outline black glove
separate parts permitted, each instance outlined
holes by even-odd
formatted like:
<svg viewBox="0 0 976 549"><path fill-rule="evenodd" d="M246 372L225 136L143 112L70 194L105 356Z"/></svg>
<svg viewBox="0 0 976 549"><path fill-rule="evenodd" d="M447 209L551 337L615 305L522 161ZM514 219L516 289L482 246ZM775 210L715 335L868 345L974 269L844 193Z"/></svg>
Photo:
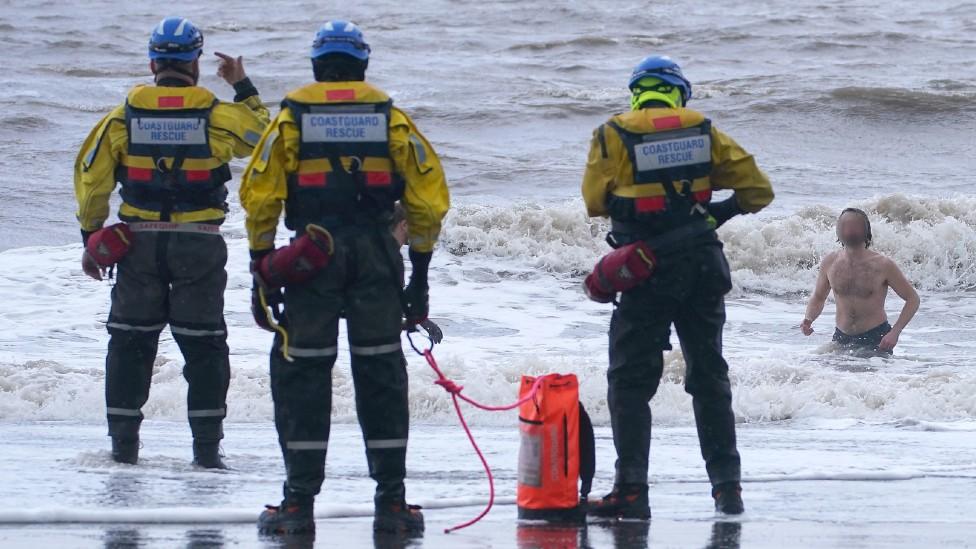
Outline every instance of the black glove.
<svg viewBox="0 0 976 549"><path fill-rule="evenodd" d="M411 329L426 320L429 313L429 300L428 289L425 285L421 285L412 280L404 290L406 323L407 328Z"/></svg>
<svg viewBox="0 0 976 549"><path fill-rule="evenodd" d="M261 328L272 333L276 331L269 317L269 313L276 320L280 318L279 307L283 301L283 296L280 290L267 290L255 281L252 287L251 298L251 311L256 324ZM264 295L264 302L267 307L261 302L262 292Z"/></svg>
<svg viewBox="0 0 976 549"><path fill-rule="evenodd" d="M251 271L254 277L252 285L251 298L251 312L256 324L261 328L270 332L276 332L269 317L269 312L276 321L280 318L279 306L283 303L283 297L280 288L272 289L263 284L255 269L257 262L273 250L252 251ZM262 293L265 301L262 305Z"/></svg>
<svg viewBox="0 0 976 549"><path fill-rule="evenodd" d="M406 323L407 328L411 329L428 318L429 310L428 268L432 257L432 252L420 252L410 249L409 254L412 266L410 280L404 291Z"/></svg>
<svg viewBox="0 0 976 549"><path fill-rule="evenodd" d="M720 202L713 202L706 205L706 208L710 216L716 220L716 228L721 226L730 219L745 212L740 207L734 195Z"/></svg>

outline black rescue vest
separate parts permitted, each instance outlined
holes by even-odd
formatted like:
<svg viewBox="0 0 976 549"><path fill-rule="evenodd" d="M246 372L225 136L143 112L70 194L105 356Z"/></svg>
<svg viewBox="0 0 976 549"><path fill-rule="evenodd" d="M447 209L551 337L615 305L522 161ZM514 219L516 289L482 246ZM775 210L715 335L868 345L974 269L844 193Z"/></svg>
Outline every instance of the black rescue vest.
<svg viewBox="0 0 976 549"><path fill-rule="evenodd" d="M707 119L697 125L647 133L632 132L611 121L607 125L617 132L628 155L634 174L634 186L658 185L661 190L652 196L633 198L610 195L608 199L608 211L618 227L629 227L630 231L652 236L662 234L690 224L701 224L705 217L704 205L711 200L711 189L707 179L712 171L711 148L711 122ZM705 180L700 189L692 189L695 180Z"/></svg>
<svg viewBox="0 0 976 549"><path fill-rule="evenodd" d="M230 167L225 163L214 169L200 170L182 169L185 159L212 159L213 155L209 142L209 129L210 113L216 102L207 109L158 110L133 107L127 103L125 110L125 121L128 135L127 158L117 169L116 178L121 184L121 196L126 203L136 208L159 212L162 220L167 220L171 212L187 212L213 208L226 210L227 189L225 183L231 179ZM153 168L136 165L139 157L150 160ZM165 158L172 158L172 163L168 167Z"/></svg>
<svg viewBox="0 0 976 549"><path fill-rule="evenodd" d="M395 202L403 196L404 182L395 172L389 150L389 122L393 101L378 103L343 103L309 104L287 99L281 105L290 110L299 129L299 170L288 177L288 196L285 203L285 223L289 229L301 231L309 222L332 228L350 225L384 223L391 218ZM351 159L349 170L344 167L342 158Z"/></svg>

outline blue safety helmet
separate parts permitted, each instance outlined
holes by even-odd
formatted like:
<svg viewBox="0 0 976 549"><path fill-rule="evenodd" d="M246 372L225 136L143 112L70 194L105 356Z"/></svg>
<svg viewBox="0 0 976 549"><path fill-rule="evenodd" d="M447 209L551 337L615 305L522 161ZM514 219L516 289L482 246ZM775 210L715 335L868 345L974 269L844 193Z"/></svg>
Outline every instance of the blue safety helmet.
<svg viewBox="0 0 976 549"><path fill-rule="evenodd" d="M202 54L203 36L199 29L186 18L178 17L166 17L154 29L150 38L148 48L148 52L150 60L174 60L186 62L194 61Z"/></svg>
<svg viewBox="0 0 976 549"><path fill-rule="evenodd" d="M368 60L371 49L364 39L363 33L355 23L342 20L333 20L325 23L316 33L311 50L310 58L315 59L328 54L338 53L348 55L362 61Z"/></svg>
<svg viewBox="0 0 976 549"><path fill-rule="evenodd" d="M676 87L680 90L683 104L687 104L692 95L692 85L683 74L679 65L668 56L649 56L642 60L635 68L632 73L628 86L634 92L636 86L639 90L639 81L647 76L657 78L665 83Z"/></svg>

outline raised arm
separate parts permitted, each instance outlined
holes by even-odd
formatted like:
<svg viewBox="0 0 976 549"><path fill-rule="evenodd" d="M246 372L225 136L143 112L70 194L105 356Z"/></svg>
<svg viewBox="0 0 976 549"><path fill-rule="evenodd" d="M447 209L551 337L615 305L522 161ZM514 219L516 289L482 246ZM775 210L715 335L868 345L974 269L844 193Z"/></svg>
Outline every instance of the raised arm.
<svg viewBox="0 0 976 549"><path fill-rule="evenodd" d="M234 88L235 92L234 102L242 104L248 107L258 119L262 129L267 126L270 121L270 115L268 110L264 105L259 96L258 91L246 73L244 68L242 56L235 57L216 51L214 55L220 59L217 72L217 76L223 79Z"/></svg>
<svg viewBox="0 0 976 549"><path fill-rule="evenodd" d="M879 349L887 351L891 350L897 345L900 334L916 313L920 304L920 299L916 290L893 261L886 260L886 282L905 303L899 316L891 331L885 335L879 344Z"/></svg>
<svg viewBox="0 0 976 549"><path fill-rule="evenodd" d="M824 259L821 264L815 288L807 305L804 318L801 324L801 329L804 335L810 336L813 332L812 323L819 317L822 312L831 288L827 274L829 267L835 255L831 254Z"/></svg>

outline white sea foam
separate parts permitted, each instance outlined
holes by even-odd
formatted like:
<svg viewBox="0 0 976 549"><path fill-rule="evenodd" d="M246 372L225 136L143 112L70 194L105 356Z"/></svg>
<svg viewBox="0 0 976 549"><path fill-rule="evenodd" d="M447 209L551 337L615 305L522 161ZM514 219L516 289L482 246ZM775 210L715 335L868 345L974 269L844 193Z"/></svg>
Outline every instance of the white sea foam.
<svg viewBox="0 0 976 549"><path fill-rule="evenodd" d="M467 205L459 206L448 220L443 240L445 249L457 255L482 255L493 258L518 260L525 265L557 273L578 274L588 272L597 258L609 249L602 240L609 226L603 219L588 219L578 200L551 206L521 205L508 208ZM855 203L866 210L872 220L875 249L895 260L917 287L929 290L967 290L976 288L976 234L976 199L971 197L937 198L893 194ZM804 207L788 216L741 216L720 229L735 281L742 289L764 293L785 294L806 291L813 285L820 260L829 252L837 249L834 227L839 210L830 206Z"/></svg>
<svg viewBox="0 0 976 549"><path fill-rule="evenodd" d="M579 278L608 247L601 241L607 223L586 218L578 202L543 207L527 205L508 208L459 204L446 222L442 245L435 257L432 279L433 316L444 324L447 338L436 354L445 373L467 386L467 394L494 405L514 400L521 374L576 373L582 381L581 397L598 423L606 423L606 331L609 309L586 301L579 290ZM736 219L721 229L737 286L725 342L735 391L734 408L742 422L776 422L790 419L847 418L875 422L899 421L948 422L976 419L976 374L959 364L972 331L967 324L933 317L916 335L905 335L905 344L926 356L841 364L807 340L782 340L781 326L802 314L801 294L811 288L820 256L835 248L832 209L815 206L781 218L752 216ZM0 322L3 355L0 359L0 416L12 420L63 420L102 421L108 288L82 276L76 247L37 247L0 252L0 296L6 304ZM895 258L914 282L950 310L976 282L971 259L976 253L974 199L925 199L894 195L861 203L873 217L876 248ZM271 336L253 326L248 307L247 253L239 216L225 226L230 252L227 311L233 372L228 400L230 421L267 421L273 416L266 362ZM166 331L154 369L152 391L144 411L149 418L182 419L186 415L181 355ZM408 351L412 416L420 421L453 422L453 407L426 364ZM666 352L667 372L652 406L658 423L687 424L692 421L690 398L682 388L684 364L679 351ZM343 335L334 376L334 416L338 422L355 421L353 391ZM512 414L489 414L468 409L477 422L510 423ZM936 349L939 338L955 343ZM969 329L949 337L946 330Z"/></svg>

